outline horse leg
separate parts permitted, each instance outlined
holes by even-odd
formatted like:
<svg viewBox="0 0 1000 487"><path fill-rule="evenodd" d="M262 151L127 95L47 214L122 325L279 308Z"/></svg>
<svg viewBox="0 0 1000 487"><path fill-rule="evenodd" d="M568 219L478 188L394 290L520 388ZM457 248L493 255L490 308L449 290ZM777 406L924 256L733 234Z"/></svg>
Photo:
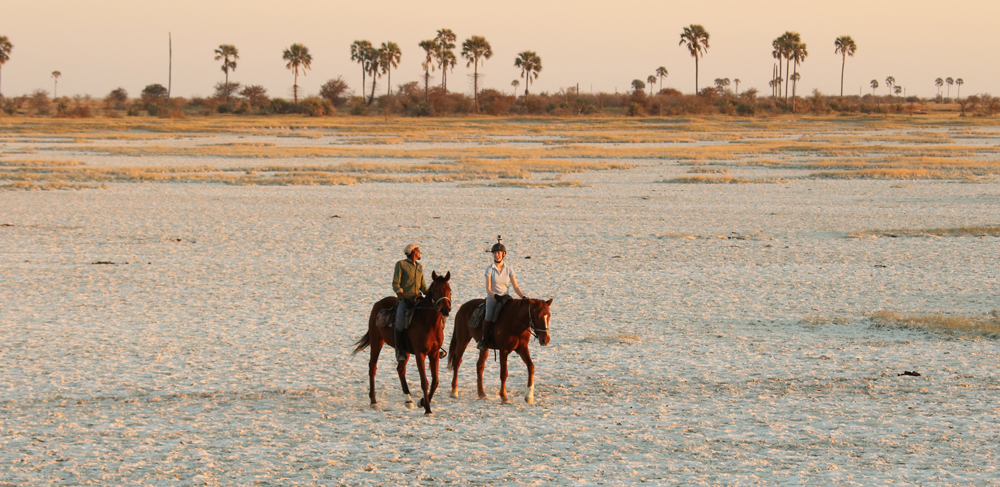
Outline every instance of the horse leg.
<svg viewBox="0 0 1000 487"><path fill-rule="evenodd" d="M527 392L524 400L529 404L534 404L534 365L531 359L529 350L526 345L515 350L522 359L526 366L528 373Z"/></svg>
<svg viewBox="0 0 1000 487"><path fill-rule="evenodd" d="M375 391L375 378L377 370L377 364L379 356L383 343L377 330L374 330L374 332L370 332L370 344L369 379L370 392L369 390L370 405L373 409L377 409L378 407Z"/></svg>
<svg viewBox="0 0 1000 487"><path fill-rule="evenodd" d="M510 352L505 350L501 351L500 364L500 385L499 394L501 398L501 402L504 404L509 404L510 402L506 394L505 385L508 375L508 356Z"/></svg>
<svg viewBox="0 0 1000 487"><path fill-rule="evenodd" d="M430 357L431 381L430 390L428 396L428 404L432 399L434 394L438 386L438 374L441 357L439 353L433 351L429 356Z"/></svg>
<svg viewBox="0 0 1000 487"><path fill-rule="evenodd" d="M408 363L409 356L407 356L405 361L397 362L397 372L400 380L403 393L406 397L405 406L408 408L412 409L414 406L410 393L406 379L405 374L407 361Z"/></svg>
<svg viewBox="0 0 1000 487"><path fill-rule="evenodd" d="M426 355L417 353L415 356L417 364L423 396L420 401L419 405L424 407L425 411L425 415L431 415L433 414L430 408L430 398L428 388L428 383L426 371L425 359ZM437 354L436 350L431 353Z"/></svg>
<svg viewBox="0 0 1000 487"><path fill-rule="evenodd" d="M479 351L479 358L477 362L477 384L478 400L485 400L487 396L484 389L483 378L486 360L487 360L489 351Z"/></svg>
<svg viewBox="0 0 1000 487"><path fill-rule="evenodd" d="M458 377L459 369L461 365L464 353L468 345L470 337L466 336L459 338L458 336L458 328L457 325L453 335L453 341L455 341L455 348L449 351L452 371L453 369L453 377L451 383L451 397L455 398L459 397L458 386Z"/></svg>

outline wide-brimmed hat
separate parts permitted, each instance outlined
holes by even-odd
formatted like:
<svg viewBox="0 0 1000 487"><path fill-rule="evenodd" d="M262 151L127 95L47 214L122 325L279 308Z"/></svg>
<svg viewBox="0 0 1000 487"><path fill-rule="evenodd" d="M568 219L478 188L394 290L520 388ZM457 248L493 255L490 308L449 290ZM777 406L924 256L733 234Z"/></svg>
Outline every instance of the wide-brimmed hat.
<svg viewBox="0 0 1000 487"><path fill-rule="evenodd" d="M405 255L409 255L415 250L419 249L420 244L416 244L412 243L407 245L404 249L404 253Z"/></svg>

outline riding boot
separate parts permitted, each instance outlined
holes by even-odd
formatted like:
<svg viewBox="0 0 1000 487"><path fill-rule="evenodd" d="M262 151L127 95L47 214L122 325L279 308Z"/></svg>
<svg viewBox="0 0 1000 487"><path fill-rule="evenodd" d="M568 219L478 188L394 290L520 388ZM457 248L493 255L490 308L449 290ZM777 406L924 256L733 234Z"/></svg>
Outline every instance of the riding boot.
<svg viewBox="0 0 1000 487"><path fill-rule="evenodd" d="M493 321L484 321L482 326L483 332L483 338L479 342L477 348L480 350L484 351L488 350L489 346L493 341L492 333Z"/></svg>
<svg viewBox="0 0 1000 487"><path fill-rule="evenodd" d="M404 362L407 358L407 353L405 350L404 342L405 340L405 332L394 327L395 350L396 354L396 358L398 362Z"/></svg>

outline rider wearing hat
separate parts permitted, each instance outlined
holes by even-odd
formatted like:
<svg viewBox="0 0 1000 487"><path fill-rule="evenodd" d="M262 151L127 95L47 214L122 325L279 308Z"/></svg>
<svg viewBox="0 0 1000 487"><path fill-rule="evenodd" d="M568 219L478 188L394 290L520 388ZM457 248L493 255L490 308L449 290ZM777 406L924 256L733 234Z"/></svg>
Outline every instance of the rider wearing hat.
<svg viewBox="0 0 1000 487"><path fill-rule="evenodd" d="M397 361L406 361L406 355L403 346L405 312L408 306L416 302L422 295L427 293L422 266L419 262L421 255L419 245L411 243L404 248L404 253L407 258L396 262L392 282L393 291L397 298L397 307L394 334L396 345L396 353Z"/></svg>
<svg viewBox="0 0 1000 487"><path fill-rule="evenodd" d="M508 284L512 287L519 297L525 299L525 295L518 286L513 267L505 261L506 249L502 242L502 236L497 236L497 242L491 249L493 263L487 268L485 273L487 294L483 328L483 338L476 347L480 350L488 350L489 345L494 343L492 329L496 319L494 315L496 300L494 296L508 294Z"/></svg>

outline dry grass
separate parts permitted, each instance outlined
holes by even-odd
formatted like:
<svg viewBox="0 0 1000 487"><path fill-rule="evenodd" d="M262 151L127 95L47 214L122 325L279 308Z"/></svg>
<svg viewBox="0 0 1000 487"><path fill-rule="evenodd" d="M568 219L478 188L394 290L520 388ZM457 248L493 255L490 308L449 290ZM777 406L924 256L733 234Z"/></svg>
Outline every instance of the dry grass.
<svg viewBox="0 0 1000 487"><path fill-rule="evenodd" d="M459 185L459 187L504 187L527 188L547 188L570 187L589 187L593 185L586 185L578 181L543 181L539 182L527 181L497 181L499 182L481 183L464 183Z"/></svg>
<svg viewBox="0 0 1000 487"><path fill-rule="evenodd" d="M39 183L31 181L19 181L14 183L4 184L0 184L0 191L36 191L59 190L71 190L94 189L103 188L103 185L84 183L57 181Z"/></svg>
<svg viewBox="0 0 1000 487"><path fill-rule="evenodd" d="M697 175L695 176L686 176L660 181L664 183L689 184L746 184L769 183L784 183L788 180L781 178L744 178L727 175L715 176Z"/></svg>
<svg viewBox="0 0 1000 487"><path fill-rule="evenodd" d="M24 161L5 161L0 166L0 180L33 183L155 182L216 183L239 185L341 185L380 182L443 182L500 180L523 180L531 178L534 173L572 173L590 170L619 170L631 167L627 164L554 160L493 160L468 159L432 164L374 164L346 163L327 165L268 166L253 168L228 168L209 166L108 168L83 166L75 161L28 161L32 164L18 164ZM508 182L507 186L530 187L564 187L583 186L579 181Z"/></svg>
<svg viewBox="0 0 1000 487"><path fill-rule="evenodd" d="M915 314L905 315L884 311L873 314L871 319L876 325L916 327L951 335L968 336L983 336L993 338L1000 337L1000 311L994 310L990 313L977 316L946 315L938 313L934 314Z"/></svg>
<svg viewBox="0 0 1000 487"><path fill-rule="evenodd" d="M858 238L889 237L977 237L1000 236L1000 226L970 226L966 227L937 228L927 229L905 229L883 230L869 230L848 233L848 237Z"/></svg>

